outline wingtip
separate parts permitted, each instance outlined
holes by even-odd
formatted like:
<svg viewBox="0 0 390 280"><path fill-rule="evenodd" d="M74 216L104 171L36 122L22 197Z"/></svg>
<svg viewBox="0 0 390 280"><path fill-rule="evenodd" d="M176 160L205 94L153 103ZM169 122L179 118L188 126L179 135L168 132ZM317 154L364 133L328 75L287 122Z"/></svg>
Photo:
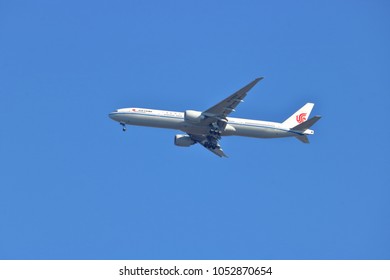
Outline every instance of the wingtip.
<svg viewBox="0 0 390 280"><path fill-rule="evenodd" d="M254 87L261 79L262 81L263 77L259 77L257 78L251 82L245 87L244 88L250 87L249 88L248 92L252 87Z"/></svg>
<svg viewBox="0 0 390 280"><path fill-rule="evenodd" d="M254 80L252 81L254 82L250 83L255 85L256 84L263 79L265 78L263 77L259 77Z"/></svg>

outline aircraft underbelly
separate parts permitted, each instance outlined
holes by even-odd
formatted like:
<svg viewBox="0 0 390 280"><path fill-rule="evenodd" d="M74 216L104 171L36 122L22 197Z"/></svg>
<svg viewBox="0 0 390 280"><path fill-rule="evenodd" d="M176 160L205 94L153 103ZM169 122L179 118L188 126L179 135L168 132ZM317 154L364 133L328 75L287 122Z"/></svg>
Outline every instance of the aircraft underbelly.
<svg viewBox="0 0 390 280"><path fill-rule="evenodd" d="M175 129L180 129L181 123L182 125L183 120L179 118L170 118L158 116L145 116L131 115L125 117L124 120L125 123L131 125L145 126L162 128Z"/></svg>
<svg viewBox="0 0 390 280"><path fill-rule="evenodd" d="M273 138L286 137L291 136L289 133L283 130L272 127L258 127L250 126L236 125L234 126L236 130L236 131L234 135L241 136L259 138Z"/></svg>

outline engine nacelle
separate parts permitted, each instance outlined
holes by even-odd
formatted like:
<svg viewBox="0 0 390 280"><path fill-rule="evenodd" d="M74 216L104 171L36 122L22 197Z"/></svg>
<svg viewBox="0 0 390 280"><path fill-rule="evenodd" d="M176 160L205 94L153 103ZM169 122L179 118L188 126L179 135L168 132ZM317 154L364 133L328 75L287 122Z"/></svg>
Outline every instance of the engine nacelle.
<svg viewBox="0 0 390 280"><path fill-rule="evenodd" d="M187 147L188 147L196 143L194 140L192 140L190 136L181 134L177 134L174 139L174 143L176 146Z"/></svg>
<svg viewBox="0 0 390 280"><path fill-rule="evenodd" d="M191 123L200 123L200 121L204 118L202 114L202 112L191 110L186 110L184 113L184 117L185 121L187 121Z"/></svg>

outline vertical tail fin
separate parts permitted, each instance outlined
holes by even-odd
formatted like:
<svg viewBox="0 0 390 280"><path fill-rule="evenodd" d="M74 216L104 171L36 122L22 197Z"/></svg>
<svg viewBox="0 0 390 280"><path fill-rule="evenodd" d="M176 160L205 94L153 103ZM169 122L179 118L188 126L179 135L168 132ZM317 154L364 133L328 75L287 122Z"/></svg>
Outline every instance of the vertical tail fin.
<svg viewBox="0 0 390 280"><path fill-rule="evenodd" d="M288 128L292 128L304 122L308 119L311 112L314 106L314 103L307 103L297 111L287 119L283 122L283 125L287 126Z"/></svg>

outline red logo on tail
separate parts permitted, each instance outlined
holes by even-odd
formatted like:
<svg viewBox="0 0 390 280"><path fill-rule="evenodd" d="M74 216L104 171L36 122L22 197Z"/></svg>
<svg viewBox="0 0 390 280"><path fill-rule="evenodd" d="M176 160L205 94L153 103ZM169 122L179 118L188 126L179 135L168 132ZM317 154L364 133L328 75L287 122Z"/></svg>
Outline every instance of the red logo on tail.
<svg viewBox="0 0 390 280"><path fill-rule="evenodd" d="M307 113L302 113L298 115L296 115L296 120L298 123L302 123L302 122L306 121L306 117Z"/></svg>

